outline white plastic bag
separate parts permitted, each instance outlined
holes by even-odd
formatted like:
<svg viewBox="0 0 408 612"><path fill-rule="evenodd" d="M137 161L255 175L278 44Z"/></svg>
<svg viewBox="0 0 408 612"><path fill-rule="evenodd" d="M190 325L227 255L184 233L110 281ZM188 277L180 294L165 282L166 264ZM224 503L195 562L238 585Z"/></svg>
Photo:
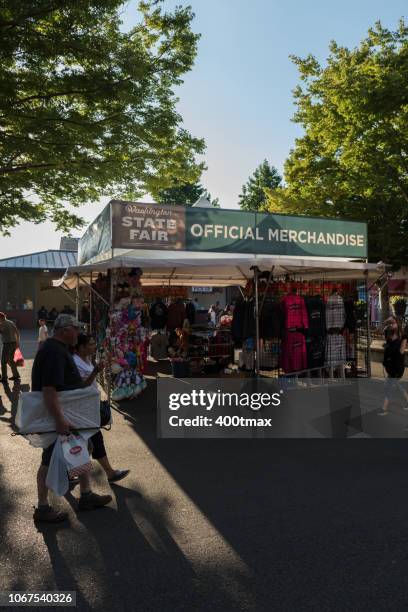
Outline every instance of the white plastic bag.
<svg viewBox="0 0 408 612"><path fill-rule="evenodd" d="M60 496L64 496L68 490L69 485L67 467L62 449L61 440L62 436L58 436L55 443L50 462L46 479L46 484L47 488L53 491Z"/></svg>
<svg viewBox="0 0 408 612"><path fill-rule="evenodd" d="M71 478L79 476L89 472L92 468L92 465L89 454L86 440L77 432L73 432L67 436L59 436L61 446L68 473Z"/></svg>

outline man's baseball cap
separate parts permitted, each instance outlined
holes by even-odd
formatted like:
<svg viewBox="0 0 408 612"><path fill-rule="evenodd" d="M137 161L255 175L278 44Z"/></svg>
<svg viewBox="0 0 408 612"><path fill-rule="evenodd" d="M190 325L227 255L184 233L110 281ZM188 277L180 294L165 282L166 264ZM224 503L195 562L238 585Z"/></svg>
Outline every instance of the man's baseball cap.
<svg viewBox="0 0 408 612"><path fill-rule="evenodd" d="M56 319L54 325L54 330L72 326L75 327L80 328L80 324L74 316L67 314L60 314Z"/></svg>

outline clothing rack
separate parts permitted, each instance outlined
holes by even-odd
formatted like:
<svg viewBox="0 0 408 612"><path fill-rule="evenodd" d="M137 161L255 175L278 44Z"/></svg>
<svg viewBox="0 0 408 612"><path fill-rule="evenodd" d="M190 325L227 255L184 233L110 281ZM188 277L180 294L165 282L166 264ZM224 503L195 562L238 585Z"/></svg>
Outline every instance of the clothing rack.
<svg viewBox="0 0 408 612"><path fill-rule="evenodd" d="M345 338L338 343L345 343L345 359L338 362L334 359L319 368L303 368L293 372L283 372L276 363L280 348L281 340L262 339L260 332L260 318L264 307L267 301L279 298L284 293L284 287L294 287L293 293L303 297L310 295L309 288L314 286L321 289L315 293L323 298L328 296L335 289L342 292L346 301L352 297L354 302L357 297L358 287L361 301L361 287L364 286L364 293L368 311L368 301L367 280L360 281L354 280L338 281L330 280L325 276L309 281L300 275L288 274L278 277L273 277L273 268L266 272L261 273L258 268L253 268L254 276L253 290L255 327L253 359L254 372L256 376L296 376L313 378L319 370L326 376L332 376L336 375L340 378L347 376L370 376L370 341L367 316L356 322L355 329L347 334L337 334L339 338ZM244 299L249 300L247 293L242 291ZM336 346L336 342L333 338L330 342ZM276 290L281 284L281 292ZM267 283L259 282L263 278ZM265 350L265 345L270 348Z"/></svg>

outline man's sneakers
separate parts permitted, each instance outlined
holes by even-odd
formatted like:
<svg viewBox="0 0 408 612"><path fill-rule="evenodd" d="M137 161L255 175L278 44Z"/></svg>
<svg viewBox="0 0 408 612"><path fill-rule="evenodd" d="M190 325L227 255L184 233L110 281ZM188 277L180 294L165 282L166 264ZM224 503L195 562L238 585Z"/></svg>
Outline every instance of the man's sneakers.
<svg viewBox="0 0 408 612"><path fill-rule="evenodd" d="M35 507L33 518L36 523L42 522L47 523L59 523L68 519L68 513L56 510L49 505L41 506ZM78 510L81 511L92 510L103 507L112 501L112 495L100 495L90 492L81 496L78 502Z"/></svg>
<svg viewBox="0 0 408 612"><path fill-rule="evenodd" d="M49 505L41 506L35 508L33 516L34 522L60 523L68 519L68 513L56 510Z"/></svg>
<svg viewBox="0 0 408 612"><path fill-rule="evenodd" d="M86 511L104 507L112 501L112 495L100 495L90 492L86 494L82 494L79 500L78 505L78 511Z"/></svg>

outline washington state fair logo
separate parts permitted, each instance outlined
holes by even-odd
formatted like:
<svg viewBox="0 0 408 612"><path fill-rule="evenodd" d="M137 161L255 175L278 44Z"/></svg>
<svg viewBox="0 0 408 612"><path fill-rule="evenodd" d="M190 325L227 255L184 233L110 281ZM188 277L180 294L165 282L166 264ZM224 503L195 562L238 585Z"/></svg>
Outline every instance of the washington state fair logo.
<svg viewBox="0 0 408 612"><path fill-rule="evenodd" d="M151 217L169 217L175 216L175 210L168 210L159 205L131 204L127 204L125 207L125 212L129 214L137 214L148 215Z"/></svg>

